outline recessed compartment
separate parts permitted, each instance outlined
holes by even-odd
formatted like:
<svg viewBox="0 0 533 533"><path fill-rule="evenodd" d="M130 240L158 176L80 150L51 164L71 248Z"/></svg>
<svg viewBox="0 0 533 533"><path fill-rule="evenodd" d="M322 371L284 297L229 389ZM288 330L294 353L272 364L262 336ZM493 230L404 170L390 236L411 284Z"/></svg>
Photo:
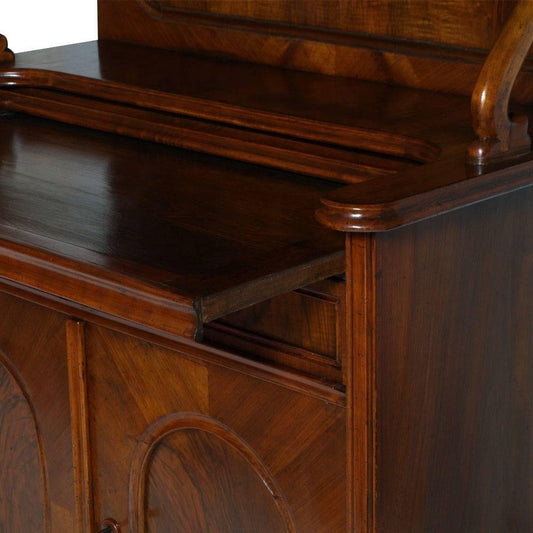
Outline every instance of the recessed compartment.
<svg viewBox="0 0 533 533"><path fill-rule="evenodd" d="M345 310L344 301L345 281L340 277L334 277L273 298L226 316L206 326L204 334L207 342L242 352L253 358L292 368L327 381L342 382L342 362L344 354L344 345L342 331Z"/></svg>

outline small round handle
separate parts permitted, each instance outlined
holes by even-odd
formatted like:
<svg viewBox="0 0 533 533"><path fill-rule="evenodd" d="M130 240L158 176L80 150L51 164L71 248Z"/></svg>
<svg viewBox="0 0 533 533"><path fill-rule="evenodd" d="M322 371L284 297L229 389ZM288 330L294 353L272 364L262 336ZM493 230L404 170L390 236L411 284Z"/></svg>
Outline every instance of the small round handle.
<svg viewBox="0 0 533 533"><path fill-rule="evenodd" d="M111 518L108 518L103 521L103 526L105 527L98 533L120 533L120 528L119 524L115 520Z"/></svg>

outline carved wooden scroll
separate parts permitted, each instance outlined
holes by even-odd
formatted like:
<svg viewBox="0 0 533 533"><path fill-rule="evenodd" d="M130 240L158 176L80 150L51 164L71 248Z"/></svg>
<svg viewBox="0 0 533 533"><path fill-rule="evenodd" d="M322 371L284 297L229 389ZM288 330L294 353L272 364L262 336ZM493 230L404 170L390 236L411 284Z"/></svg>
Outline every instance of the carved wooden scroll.
<svg viewBox="0 0 533 533"><path fill-rule="evenodd" d="M509 115L508 105L514 83L533 41L533 2L529 0L521 0L513 11L483 66L474 89L471 106L473 118L473 127L479 139L468 147L467 162L474 164L485 164L493 160L526 152L531 148L531 141L528 135L528 121L526 116L513 117Z"/></svg>
<svg viewBox="0 0 533 533"><path fill-rule="evenodd" d="M14 55L12 51L7 47L7 41L6 37L0 34L0 63L5 62L12 62L14 59Z"/></svg>

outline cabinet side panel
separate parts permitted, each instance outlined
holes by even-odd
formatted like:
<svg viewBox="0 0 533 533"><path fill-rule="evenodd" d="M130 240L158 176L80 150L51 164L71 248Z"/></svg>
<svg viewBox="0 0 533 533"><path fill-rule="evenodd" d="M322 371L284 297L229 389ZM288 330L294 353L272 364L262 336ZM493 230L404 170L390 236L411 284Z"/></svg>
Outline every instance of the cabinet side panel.
<svg viewBox="0 0 533 533"><path fill-rule="evenodd" d="M376 237L377 441L378 532L520 532L533 530L533 307L533 187Z"/></svg>

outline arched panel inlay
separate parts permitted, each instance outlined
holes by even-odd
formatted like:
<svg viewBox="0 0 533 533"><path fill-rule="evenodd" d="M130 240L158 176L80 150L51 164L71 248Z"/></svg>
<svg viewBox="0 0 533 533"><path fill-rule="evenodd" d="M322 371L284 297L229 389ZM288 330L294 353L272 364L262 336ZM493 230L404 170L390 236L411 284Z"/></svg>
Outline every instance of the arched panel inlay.
<svg viewBox="0 0 533 533"><path fill-rule="evenodd" d="M285 500L269 471L252 449L229 428L213 419L201 415L181 414L172 414L156 422L146 431L136 449L130 479L130 520L133 533L163 531L175 531L197 533L215 532L220 533L292 533L295 529Z"/></svg>
<svg viewBox="0 0 533 533"><path fill-rule="evenodd" d="M0 353L0 511L1 523L6 531L18 531L49 532L47 487L41 439L33 407L16 371L5 357Z"/></svg>

